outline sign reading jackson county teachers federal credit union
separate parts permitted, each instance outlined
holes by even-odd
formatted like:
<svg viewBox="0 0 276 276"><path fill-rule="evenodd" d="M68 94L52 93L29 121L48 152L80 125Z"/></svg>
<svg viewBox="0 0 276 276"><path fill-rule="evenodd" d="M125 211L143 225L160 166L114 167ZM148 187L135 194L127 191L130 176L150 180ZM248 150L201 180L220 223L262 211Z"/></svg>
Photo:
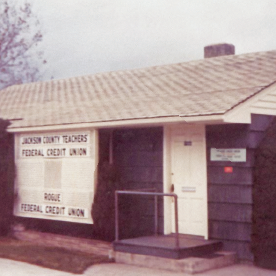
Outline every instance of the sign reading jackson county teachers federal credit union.
<svg viewBox="0 0 276 276"><path fill-rule="evenodd" d="M223 161L240 162L246 162L246 149L221 149L211 148L211 161Z"/></svg>
<svg viewBox="0 0 276 276"><path fill-rule="evenodd" d="M47 158L70 157L83 157L90 156L90 147L85 145L90 143L90 137L89 133L76 133L72 134L61 134L47 135L21 136L20 141L20 157L26 158L30 158L34 157L38 158L41 157Z"/></svg>
<svg viewBox="0 0 276 276"><path fill-rule="evenodd" d="M50 132L24 133L15 135L15 158L16 170L15 193L17 196L14 202L14 216L80 223L92 224L93 220L91 214L91 210L93 202L95 186L97 159L98 132L94 129L89 129L85 130L78 130Z"/></svg>

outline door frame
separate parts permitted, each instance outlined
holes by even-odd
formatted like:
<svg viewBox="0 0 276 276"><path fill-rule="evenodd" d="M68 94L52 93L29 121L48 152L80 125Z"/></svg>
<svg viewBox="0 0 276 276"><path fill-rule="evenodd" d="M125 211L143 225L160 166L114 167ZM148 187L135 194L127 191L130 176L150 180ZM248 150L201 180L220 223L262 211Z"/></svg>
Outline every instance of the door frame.
<svg viewBox="0 0 276 276"><path fill-rule="evenodd" d="M171 187L172 181L171 177L172 157L172 143L171 130L174 125L165 125L163 128L163 189L164 193L171 193ZM172 233L172 203L171 205L172 199L169 197L164 197L164 234L168 234ZM206 147L206 132L205 130L204 142L204 150L205 148L204 154L205 158L202 164L202 169L205 173L206 177L205 178L205 207L206 205L205 214L205 229L204 238L208 240L208 202L207 179L207 170ZM179 126L187 124L178 124ZM205 124L203 128L205 129Z"/></svg>

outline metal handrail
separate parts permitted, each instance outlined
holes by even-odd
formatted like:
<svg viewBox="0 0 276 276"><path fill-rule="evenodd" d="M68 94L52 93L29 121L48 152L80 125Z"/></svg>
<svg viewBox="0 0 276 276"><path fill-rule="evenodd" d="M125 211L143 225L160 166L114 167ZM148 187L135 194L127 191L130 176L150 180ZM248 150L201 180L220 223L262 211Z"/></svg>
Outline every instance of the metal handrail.
<svg viewBox="0 0 276 276"><path fill-rule="evenodd" d="M154 199L155 227L155 235L159 234L158 233L158 204L157 197L160 196L164 197L166 196L173 197L174 199L175 219L175 248L178 249L179 247L179 241L178 220L178 212L177 195L174 193L170 193L150 192L145 192L134 190L136 191L128 190L129 191L122 190L119 190L115 191L115 241L119 241L119 214L118 201L118 197L120 194L139 195L154 196L155 200Z"/></svg>

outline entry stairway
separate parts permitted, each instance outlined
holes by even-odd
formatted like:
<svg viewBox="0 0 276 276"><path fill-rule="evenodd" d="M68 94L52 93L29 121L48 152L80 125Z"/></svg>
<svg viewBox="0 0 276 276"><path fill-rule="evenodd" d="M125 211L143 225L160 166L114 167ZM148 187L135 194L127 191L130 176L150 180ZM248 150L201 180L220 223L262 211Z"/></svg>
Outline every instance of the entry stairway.
<svg viewBox="0 0 276 276"><path fill-rule="evenodd" d="M153 191L156 189L149 189L145 190L137 190L133 191L129 190L116 190L115 195L115 240L113 244L115 262L154 268L169 270L179 272L183 272L192 274L233 264L237 261L237 255L233 252L226 252L222 251L223 244L218 241L205 240L201 237L188 235L179 234L178 229L178 196L174 193L164 193ZM154 236L123 239L119 240L119 195L146 196L154 198ZM175 234L163 235L158 235L158 197L170 197L174 199L175 229Z"/></svg>
<svg viewBox="0 0 276 276"><path fill-rule="evenodd" d="M217 241L204 240L203 238L185 235L179 235L179 245L177 249L175 246L175 238L173 234L169 235L151 236L120 240L113 243L114 254L115 262L127 264L167 270L192 274L226 266L231 265L237 262L237 255L233 252L226 252L222 250L223 244Z"/></svg>

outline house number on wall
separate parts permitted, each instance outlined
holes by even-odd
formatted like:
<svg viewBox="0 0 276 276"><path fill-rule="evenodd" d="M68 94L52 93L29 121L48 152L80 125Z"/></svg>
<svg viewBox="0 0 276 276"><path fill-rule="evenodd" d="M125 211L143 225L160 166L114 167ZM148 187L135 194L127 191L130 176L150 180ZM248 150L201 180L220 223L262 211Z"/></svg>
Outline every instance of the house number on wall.
<svg viewBox="0 0 276 276"><path fill-rule="evenodd" d="M192 146L192 141L184 141L184 146Z"/></svg>

